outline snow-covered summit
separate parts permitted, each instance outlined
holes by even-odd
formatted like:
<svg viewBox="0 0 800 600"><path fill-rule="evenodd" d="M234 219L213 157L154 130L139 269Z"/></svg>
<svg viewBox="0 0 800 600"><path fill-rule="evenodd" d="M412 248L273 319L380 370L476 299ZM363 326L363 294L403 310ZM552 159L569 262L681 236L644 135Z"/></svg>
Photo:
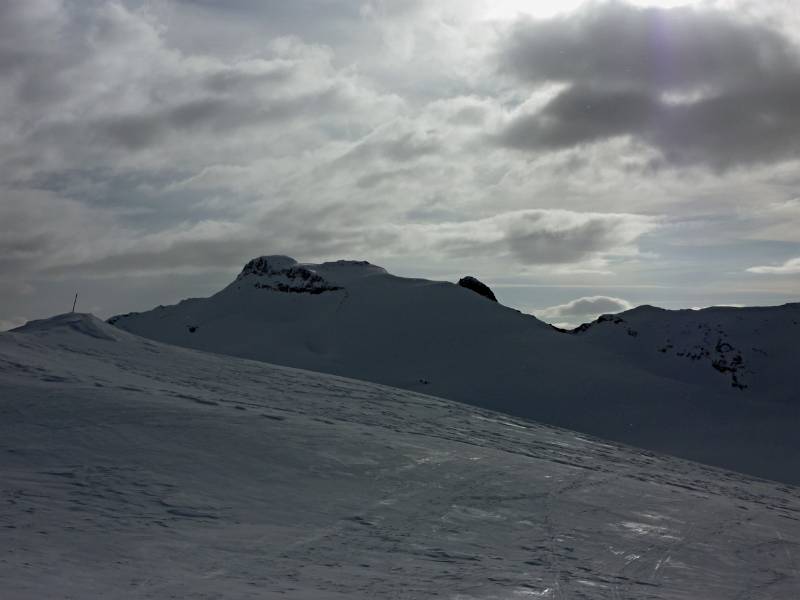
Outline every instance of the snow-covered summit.
<svg viewBox="0 0 800 600"><path fill-rule="evenodd" d="M388 276L387 271L383 268L367 261L359 260L336 260L310 266L316 271L321 274L327 279L337 284L345 286L358 280L373 277Z"/></svg>
<svg viewBox="0 0 800 600"><path fill-rule="evenodd" d="M652 372L669 378L706 385L722 382L754 400L793 402L797 397L795 345L800 333L800 303L791 303L780 306L768 307L712 307L701 309L668 310L650 306L641 306L621 313L600 316L595 322L582 325L571 332L605 353L614 353L627 362L633 362Z"/></svg>
<svg viewBox="0 0 800 600"><path fill-rule="evenodd" d="M284 292L317 294L330 291L338 291L357 280L376 275L387 275L385 269L365 261L349 260L339 260L317 264L309 263L301 263L290 257L282 255L271 255L254 258L246 264L232 285L241 290L241 283L250 284L256 288Z"/></svg>
<svg viewBox="0 0 800 600"><path fill-rule="evenodd" d="M50 318L31 321L10 331L11 333L56 334L67 332L76 333L94 338L115 341L129 337L129 334L89 313L73 313L60 314Z"/></svg>

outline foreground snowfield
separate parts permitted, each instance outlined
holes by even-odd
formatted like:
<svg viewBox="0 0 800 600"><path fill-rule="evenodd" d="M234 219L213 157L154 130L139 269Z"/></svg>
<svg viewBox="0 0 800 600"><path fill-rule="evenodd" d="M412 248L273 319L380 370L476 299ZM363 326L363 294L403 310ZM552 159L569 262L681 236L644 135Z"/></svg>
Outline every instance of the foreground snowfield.
<svg viewBox="0 0 800 600"><path fill-rule="evenodd" d="M5 600L55 598L440 598L784 599L800 597L800 493L792 488L604 442L452 402L367 383L167 346L130 335L87 315L66 315L0 335L0 595Z"/></svg>

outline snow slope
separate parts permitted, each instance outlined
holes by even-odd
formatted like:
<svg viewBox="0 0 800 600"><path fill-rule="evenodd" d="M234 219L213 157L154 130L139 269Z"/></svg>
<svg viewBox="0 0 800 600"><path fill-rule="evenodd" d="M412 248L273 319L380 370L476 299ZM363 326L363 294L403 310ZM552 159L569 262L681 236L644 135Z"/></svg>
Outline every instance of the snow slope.
<svg viewBox="0 0 800 600"><path fill-rule="evenodd" d="M631 335L609 337L606 344L589 343L592 335L569 335L456 284L398 277L366 262L340 261L315 265L299 265L289 257L261 257L250 262L232 284L210 298L186 300L177 305L109 319L118 327L142 336L177 345L356 378L449 398L708 463L782 481L800 483L800 457L796 441L796 424L800 422L800 403L785 402L785 391L793 388L786 369L771 370L765 377L750 377L748 389L732 388L731 377L697 361L680 360L676 369L657 367L664 354L630 345ZM776 340L789 339L795 332L782 325L790 311L763 325ZM784 345L769 343L770 361L793 366L795 356Z"/></svg>
<svg viewBox="0 0 800 600"><path fill-rule="evenodd" d="M262 598L329 599L388 598L507 599L512 598L671 599L786 599L800 596L800 495L797 489L617 445L457 403L368 383L168 346L122 332L88 315L62 315L0 336L0 597L11 600L75 598Z"/></svg>
<svg viewBox="0 0 800 600"><path fill-rule="evenodd" d="M671 311L645 305L616 315L605 315L592 323L581 326L575 333L600 349L618 354L625 359L662 376L707 386L726 381L733 389L750 390L754 397L775 401L794 402L800 400L799 389L797 347L800 336L800 302L772 307L713 307L700 310L683 310Z"/></svg>

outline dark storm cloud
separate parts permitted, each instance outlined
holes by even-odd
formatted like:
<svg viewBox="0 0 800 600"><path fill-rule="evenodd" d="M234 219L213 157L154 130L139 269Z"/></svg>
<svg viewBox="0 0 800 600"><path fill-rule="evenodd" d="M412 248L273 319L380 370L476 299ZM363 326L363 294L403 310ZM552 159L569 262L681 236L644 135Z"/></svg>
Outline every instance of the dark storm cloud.
<svg viewBox="0 0 800 600"><path fill-rule="evenodd" d="M725 14L682 7L677 9L637 8L614 2L591 6L571 17L516 23L501 53L504 69L533 84L558 83L567 86L539 111L515 116L499 134L500 144L528 150L562 149L621 136L630 136L659 150L667 163L675 165L703 164L719 169L792 157L800 150L800 60L797 49L784 37L760 24L737 21Z"/></svg>

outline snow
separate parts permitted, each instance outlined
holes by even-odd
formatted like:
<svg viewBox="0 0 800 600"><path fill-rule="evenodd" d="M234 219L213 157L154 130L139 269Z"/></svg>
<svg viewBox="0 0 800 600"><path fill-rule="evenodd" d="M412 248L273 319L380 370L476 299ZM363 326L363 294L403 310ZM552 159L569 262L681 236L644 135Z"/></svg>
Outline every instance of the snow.
<svg viewBox="0 0 800 600"><path fill-rule="evenodd" d="M502 599L512 598L673 599L794 598L800 590L796 556L800 545L800 496L797 489L627 447L454 402L375 384L169 346L122 332L88 315L64 315L0 335L0 584L3 599L75 598L397 598ZM475 302L493 305L466 289Z"/></svg>
<svg viewBox="0 0 800 600"><path fill-rule="evenodd" d="M709 386L721 381L738 390L750 390L750 395L765 402L796 402L798 398L796 375L796 341L800 335L800 303L771 307L714 307L698 310L669 311L651 306L643 306L613 315L607 315L592 324L584 325L578 333L590 343L606 351L617 353L623 361L633 361L654 373L671 378Z"/></svg>
<svg viewBox="0 0 800 600"><path fill-rule="evenodd" d="M707 339L715 350L717 329L722 328L737 350L709 360L691 360L658 351L670 340L684 340L690 349L696 335L683 332L683 313L646 308L621 315L630 325L602 323L578 334L562 333L531 316L498 304L453 283L396 277L369 262L347 261L300 265L284 257L280 269L240 277L214 296L110 319L118 328L170 344L371 381L451 399L584 432L609 439L786 482L800 483L800 455L796 447L796 423L800 422L800 403L796 402L793 341L800 330L800 305L759 309L722 309L727 321L709 321ZM274 286L275 272L301 268L320 278L319 293L285 293ZM689 318L706 318L708 311L686 311ZM747 373L733 362L741 349ZM259 258L271 266L276 258ZM740 386L734 388L733 367ZM638 315L652 315L640 324Z"/></svg>
<svg viewBox="0 0 800 600"><path fill-rule="evenodd" d="M99 339L112 341L130 339L131 335L119 329L110 327L104 322L93 315L81 313L67 313L50 318L31 321L12 330L17 333L32 333L43 332L52 336L54 331L58 336L71 332L75 332Z"/></svg>

